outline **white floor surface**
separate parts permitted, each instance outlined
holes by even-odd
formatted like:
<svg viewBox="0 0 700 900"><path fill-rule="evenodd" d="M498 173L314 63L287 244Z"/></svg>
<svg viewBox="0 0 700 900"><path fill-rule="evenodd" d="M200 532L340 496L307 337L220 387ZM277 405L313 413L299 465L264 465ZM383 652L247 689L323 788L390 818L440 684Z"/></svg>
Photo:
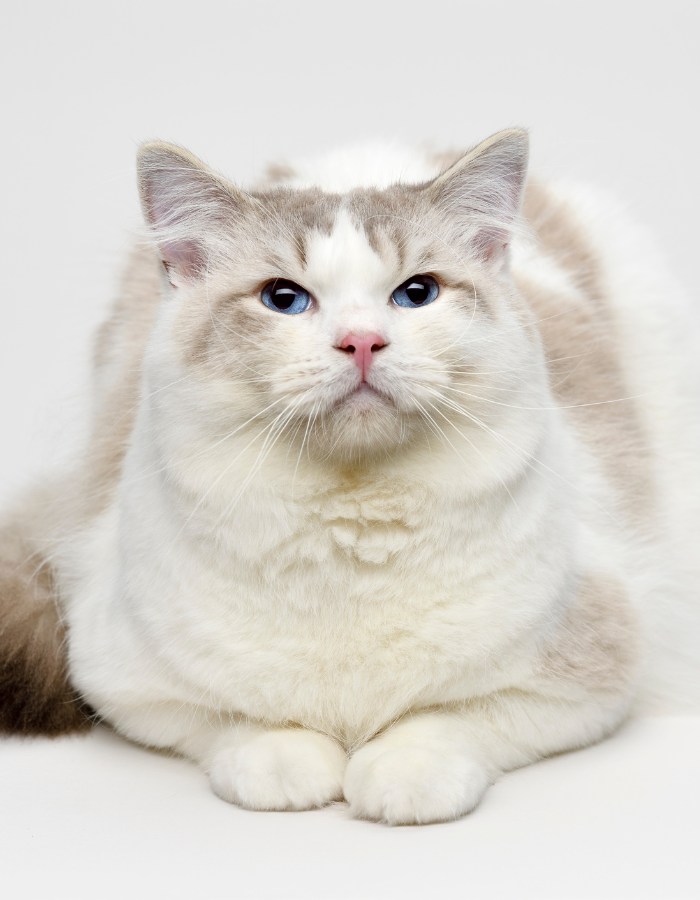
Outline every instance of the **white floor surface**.
<svg viewBox="0 0 700 900"><path fill-rule="evenodd" d="M210 793L204 776L189 762L143 750L100 728L88 736L53 741L11 739L0 742L0 893L7 898L229 898L493 898L669 900L700 897L700 717L666 717L633 721L607 742L581 752L564 755L505 776L489 793L478 811L459 822L423 827L392 828L351 819L344 804L305 813L253 813L227 805Z"/></svg>

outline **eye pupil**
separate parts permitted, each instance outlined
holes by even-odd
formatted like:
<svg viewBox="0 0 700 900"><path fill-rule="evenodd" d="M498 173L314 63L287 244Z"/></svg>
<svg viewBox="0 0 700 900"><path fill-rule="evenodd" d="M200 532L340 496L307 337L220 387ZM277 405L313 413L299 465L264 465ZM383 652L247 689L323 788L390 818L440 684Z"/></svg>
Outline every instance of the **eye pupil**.
<svg viewBox="0 0 700 900"><path fill-rule="evenodd" d="M278 279L269 283L262 289L261 298L263 304L273 311L289 314L298 314L306 311L311 306L311 298L309 292L302 287L288 280Z"/></svg>
<svg viewBox="0 0 700 900"><path fill-rule="evenodd" d="M391 296L394 303L398 306L405 308L415 308L432 303L437 297L439 293L439 287L437 281L430 275L418 275L411 278L395 289Z"/></svg>
<svg viewBox="0 0 700 900"><path fill-rule="evenodd" d="M273 301L276 306L282 309L289 309L292 305L297 296L296 292L288 288L283 288L281 289L277 289L272 292Z"/></svg>
<svg viewBox="0 0 700 900"><path fill-rule="evenodd" d="M405 288L407 294L411 302L418 305L424 303L428 296L428 291L427 286L413 281L409 286Z"/></svg>

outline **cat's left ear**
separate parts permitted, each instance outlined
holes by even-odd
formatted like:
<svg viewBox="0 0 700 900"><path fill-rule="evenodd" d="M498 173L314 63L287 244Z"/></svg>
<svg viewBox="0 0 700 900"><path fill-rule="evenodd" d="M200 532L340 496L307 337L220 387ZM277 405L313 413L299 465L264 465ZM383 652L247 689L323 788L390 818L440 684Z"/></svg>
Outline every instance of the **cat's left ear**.
<svg viewBox="0 0 700 900"><path fill-rule="evenodd" d="M171 284L177 286L201 279L217 256L225 249L232 231L244 215L252 199L214 172L187 150L169 143L151 142L141 146L137 159L138 184L144 217L157 245Z"/></svg>
<svg viewBox="0 0 700 900"><path fill-rule="evenodd" d="M527 132L521 129L509 129L493 135L467 153L426 187L433 203L442 207L446 215L452 218L458 231L454 234L457 240L466 240L472 253L483 261L502 266L518 218L527 170L529 142Z"/></svg>

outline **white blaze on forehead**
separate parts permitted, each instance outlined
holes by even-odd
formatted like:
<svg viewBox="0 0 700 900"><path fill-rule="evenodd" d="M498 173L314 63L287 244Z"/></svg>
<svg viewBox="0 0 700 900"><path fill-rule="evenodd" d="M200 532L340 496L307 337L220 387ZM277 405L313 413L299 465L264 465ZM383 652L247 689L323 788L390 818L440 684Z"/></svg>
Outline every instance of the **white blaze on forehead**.
<svg viewBox="0 0 700 900"><path fill-rule="evenodd" d="M370 245L364 230L355 223L347 210L340 209L330 234L316 233L309 240L306 250L307 268L307 284L317 297L321 312L333 332L346 330L385 332L388 326L388 301L392 283L392 273L389 266Z"/></svg>
<svg viewBox="0 0 700 900"><path fill-rule="evenodd" d="M307 276L317 287L319 291L330 292L337 296L348 294L374 293L384 288L388 276L386 264L372 248L364 231L355 224L347 210L341 209L337 215L331 234L316 232L306 246Z"/></svg>

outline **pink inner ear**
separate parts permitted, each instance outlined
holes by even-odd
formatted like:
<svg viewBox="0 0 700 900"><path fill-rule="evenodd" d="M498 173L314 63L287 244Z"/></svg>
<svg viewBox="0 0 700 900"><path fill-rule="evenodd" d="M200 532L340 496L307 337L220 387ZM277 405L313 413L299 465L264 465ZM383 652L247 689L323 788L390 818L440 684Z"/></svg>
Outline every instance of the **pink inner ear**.
<svg viewBox="0 0 700 900"><path fill-rule="evenodd" d="M205 267L205 261L202 247L196 240L184 240L169 242L161 245L161 256L171 282L175 286L178 279L186 280L195 279L201 274Z"/></svg>
<svg viewBox="0 0 700 900"><path fill-rule="evenodd" d="M177 231L188 214L189 198L192 188L181 176L182 172L166 170L151 172L143 187L147 220L155 228L157 236L160 230L166 231L173 226ZM195 238L177 237L168 240L165 233L158 241L161 258L171 283L175 286L180 282L197 278L204 270L206 266L205 252L202 243Z"/></svg>
<svg viewBox="0 0 700 900"><path fill-rule="evenodd" d="M487 228L480 231L474 239L473 244L475 250L480 257L486 261L498 260L504 256L510 243L509 236L504 230L498 229L489 229Z"/></svg>

